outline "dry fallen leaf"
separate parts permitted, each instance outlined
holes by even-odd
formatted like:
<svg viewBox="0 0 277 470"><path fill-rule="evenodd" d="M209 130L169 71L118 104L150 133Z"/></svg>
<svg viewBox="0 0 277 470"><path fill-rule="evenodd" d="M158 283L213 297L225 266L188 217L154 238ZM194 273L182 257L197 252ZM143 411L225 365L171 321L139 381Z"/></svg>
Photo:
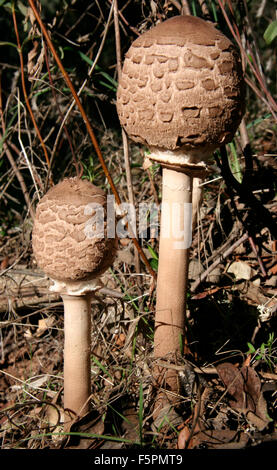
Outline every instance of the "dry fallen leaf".
<svg viewBox="0 0 277 470"><path fill-rule="evenodd" d="M66 444L66 448L81 449L86 449L93 448L96 444L98 440L104 432L105 424L103 418L97 411L93 410L85 416L75 422L73 422L70 428L69 432L79 432L85 434L82 436L69 436ZM100 437L94 437L98 435Z"/></svg>
<svg viewBox="0 0 277 470"><path fill-rule="evenodd" d="M267 425L269 421L267 413L267 406L261 391L261 383L259 377L254 368L245 365L240 370L231 363L226 362L218 365L216 368L220 378L224 384L228 393L232 396L233 400L229 399L229 405L234 409L244 414L247 420L259 430L263 430Z"/></svg>
<svg viewBox="0 0 277 470"><path fill-rule="evenodd" d="M39 320L38 323L38 328L36 332L36 336L40 337L47 329L52 327L53 326L55 322L55 318L54 316L50 316Z"/></svg>
<svg viewBox="0 0 277 470"><path fill-rule="evenodd" d="M124 345L126 339L126 335L123 333L118 334L120 335L116 335L116 338L115 343L117 347L122 348ZM113 349L116 350L116 348Z"/></svg>
<svg viewBox="0 0 277 470"><path fill-rule="evenodd" d="M177 448L180 449L185 449L187 445L187 444L189 437L190 439L191 431L188 426L184 426L184 427L180 432L178 436Z"/></svg>
<svg viewBox="0 0 277 470"><path fill-rule="evenodd" d="M8 267L9 263L9 257L7 256L1 261L0 266L0 271L4 270Z"/></svg>
<svg viewBox="0 0 277 470"><path fill-rule="evenodd" d="M163 426L177 427L182 424L183 421L181 416L174 409L171 404L165 404L165 405L161 402L162 406L160 409L156 409L154 419L152 424L152 428L154 431L159 430L161 430Z"/></svg>
<svg viewBox="0 0 277 470"><path fill-rule="evenodd" d="M36 77L40 72L43 66L45 57L44 48L42 47L40 51L39 48L40 45L38 41L34 40L33 43L33 48L29 51L28 55L27 68L29 80L33 79L37 78Z"/></svg>
<svg viewBox="0 0 277 470"><path fill-rule="evenodd" d="M243 261L234 261L229 267L227 271L229 273L231 273L235 275L236 280L240 280L242 279L246 280L250 280L253 275L253 271L250 265L247 263Z"/></svg>
<svg viewBox="0 0 277 470"><path fill-rule="evenodd" d="M32 333L29 327L24 333L24 337L27 339L31 339L32 337Z"/></svg>
<svg viewBox="0 0 277 470"><path fill-rule="evenodd" d="M198 433L194 435L191 441L191 448L196 448L201 446L201 448L218 449L236 449L243 448L248 444L249 438L245 433L241 433L237 431L227 430L205 430Z"/></svg>
<svg viewBox="0 0 277 470"><path fill-rule="evenodd" d="M124 438L134 442L138 441L139 437L139 420L138 413L136 409L133 405L130 404L123 412L124 419L122 423L122 429L124 432Z"/></svg>
<svg viewBox="0 0 277 470"><path fill-rule="evenodd" d="M268 270L273 274L277 274L277 263Z"/></svg>
<svg viewBox="0 0 277 470"><path fill-rule="evenodd" d="M230 401L230 406L236 406L236 404L243 404L243 378L240 372L236 366L231 363L225 363L219 364L216 368L220 378L226 387L228 392L234 399L233 401Z"/></svg>

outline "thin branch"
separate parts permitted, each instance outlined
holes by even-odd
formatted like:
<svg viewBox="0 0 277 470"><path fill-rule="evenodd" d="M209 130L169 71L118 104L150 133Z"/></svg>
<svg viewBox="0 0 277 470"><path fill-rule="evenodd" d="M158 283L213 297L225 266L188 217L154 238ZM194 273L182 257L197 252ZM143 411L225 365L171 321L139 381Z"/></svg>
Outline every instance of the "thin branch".
<svg viewBox="0 0 277 470"><path fill-rule="evenodd" d="M204 272L200 274L199 279L193 283L190 289L191 292L195 292L195 291L202 281L205 280L210 273L225 259L239 246L249 238L249 237L248 233L246 233L242 236L226 250L223 254L219 256L219 258L212 263Z"/></svg>
<svg viewBox="0 0 277 470"><path fill-rule="evenodd" d="M191 11L188 0L181 0L182 6L182 15L191 15Z"/></svg>
<svg viewBox="0 0 277 470"><path fill-rule="evenodd" d="M124 16L121 11L119 11L119 15L124 24L129 27L132 32L138 36L140 35L140 34L137 28L134 27L130 25ZM108 0L111 5L113 4L113 0Z"/></svg>

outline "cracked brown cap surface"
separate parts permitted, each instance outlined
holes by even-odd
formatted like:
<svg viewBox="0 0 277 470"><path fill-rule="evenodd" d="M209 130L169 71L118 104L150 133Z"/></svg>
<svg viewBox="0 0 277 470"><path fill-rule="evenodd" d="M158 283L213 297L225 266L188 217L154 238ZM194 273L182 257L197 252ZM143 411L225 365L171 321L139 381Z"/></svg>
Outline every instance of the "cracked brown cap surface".
<svg viewBox="0 0 277 470"><path fill-rule="evenodd" d="M38 265L47 275L53 279L63 281L81 281L95 278L102 274L112 263L116 254L117 242L116 238L106 238L107 233L106 206L106 195L104 191L98 188L88 181L75 177L66 179L51 188L40 201L37 207L32 236L33 251Z"/></svg>
<svg viewBox="0 0 277 470"><path fill-rule="evenodd" d="M231 140L242 118L244 110L244 83L240 59L232 43L210 23L192 16L177 16L164 21L143 34L133 42L126 55L117 92L117 111L122 125L133 140L153 148L190 151L200 149L210 153L219 146Z"/></svg>

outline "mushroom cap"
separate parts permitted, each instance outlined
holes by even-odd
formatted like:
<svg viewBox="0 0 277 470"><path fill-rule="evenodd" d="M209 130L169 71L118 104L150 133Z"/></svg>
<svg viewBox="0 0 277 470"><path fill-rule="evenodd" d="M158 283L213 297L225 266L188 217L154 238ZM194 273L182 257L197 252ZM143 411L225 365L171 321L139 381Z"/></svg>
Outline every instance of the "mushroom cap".
<svg viewBox="0 0 277 470"><path fill-rule="evenodd" d="M88 181L74 177L65 179L50 189L42 198L37 207L32 237L33 252L38 265L50 278L60 281L84 281L96 278L100 275L112 264L116 254L117 244L117 238L106 238L107 230L107 212L105 192ZM102 218L102 229L96 218L98 212ZM100 227L102 233L98 232Z"/></svg>
<svg viewBox="0 0 277 470"><path fill-rule="evenodd" d="M117 92L117 110L120 121L130 138L159 152L165 150L194 155L209 155L219 146L231 141L244 113L244 99L245 89L240 57L232 43L210 23L194 16L176 16L161 23L144 33L134 41L126 54ZM175 156L175 163L182 159Z"/></svg>

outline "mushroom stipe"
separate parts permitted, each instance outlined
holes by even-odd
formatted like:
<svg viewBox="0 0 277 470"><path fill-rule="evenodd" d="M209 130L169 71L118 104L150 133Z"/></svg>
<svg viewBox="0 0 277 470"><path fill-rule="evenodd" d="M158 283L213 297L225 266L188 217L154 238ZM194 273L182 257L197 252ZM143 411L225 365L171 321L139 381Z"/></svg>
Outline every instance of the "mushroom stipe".
<svg viewBox="0 0 277 470"><path fill-rule="evenodd" d="M146 158L161 164L163 179L161 222L162 229L168 227L172 218L170 211L164 212L164 206L179 207L179 228L187 241L191 238L192 222L183 215L183 207L192 203L193 177L202 177L206 170L213 151L219 147L231 141L243 116L245 105L245 87L240 57L232 42L210 23L193 16L176 16L158 24L144 33L133 42L126 54L119 82L117 94L117 111L121 124L131 139L148 147L151 153ZM181 249L176 249L176 238L164 236L161 229L160 238L155 330L154 337L154 359L165 358L176 361L179 354L183 353L181 347L184 334L189 249L186 245ZM178 399L178 378L176 373L153 367L153 372L157 385L162 386L165 391L165 401L174 402Z"/></svg>
<svg viewBox="0 0 277 470"><path fill-rule="evenodd" d="M60 293L64 306L64 426L65 430L70 429L72 420L87 414L90 408L91 382L91 365L90 361L91 333L91 299L95 291L101 288L102 284L99 278L112 263L116 255L117 245L117 238L106 238L106 196L105 192L88 181L76 177L66 179L51 188L40 201L37 207L32 236L33 250L38 266L54 281L52 289ZM101 236L97 233L88 237L86 233L86 225L94 214L93 210L86 210L91 204L103 208L104 222L104 232Z"/></svg>

